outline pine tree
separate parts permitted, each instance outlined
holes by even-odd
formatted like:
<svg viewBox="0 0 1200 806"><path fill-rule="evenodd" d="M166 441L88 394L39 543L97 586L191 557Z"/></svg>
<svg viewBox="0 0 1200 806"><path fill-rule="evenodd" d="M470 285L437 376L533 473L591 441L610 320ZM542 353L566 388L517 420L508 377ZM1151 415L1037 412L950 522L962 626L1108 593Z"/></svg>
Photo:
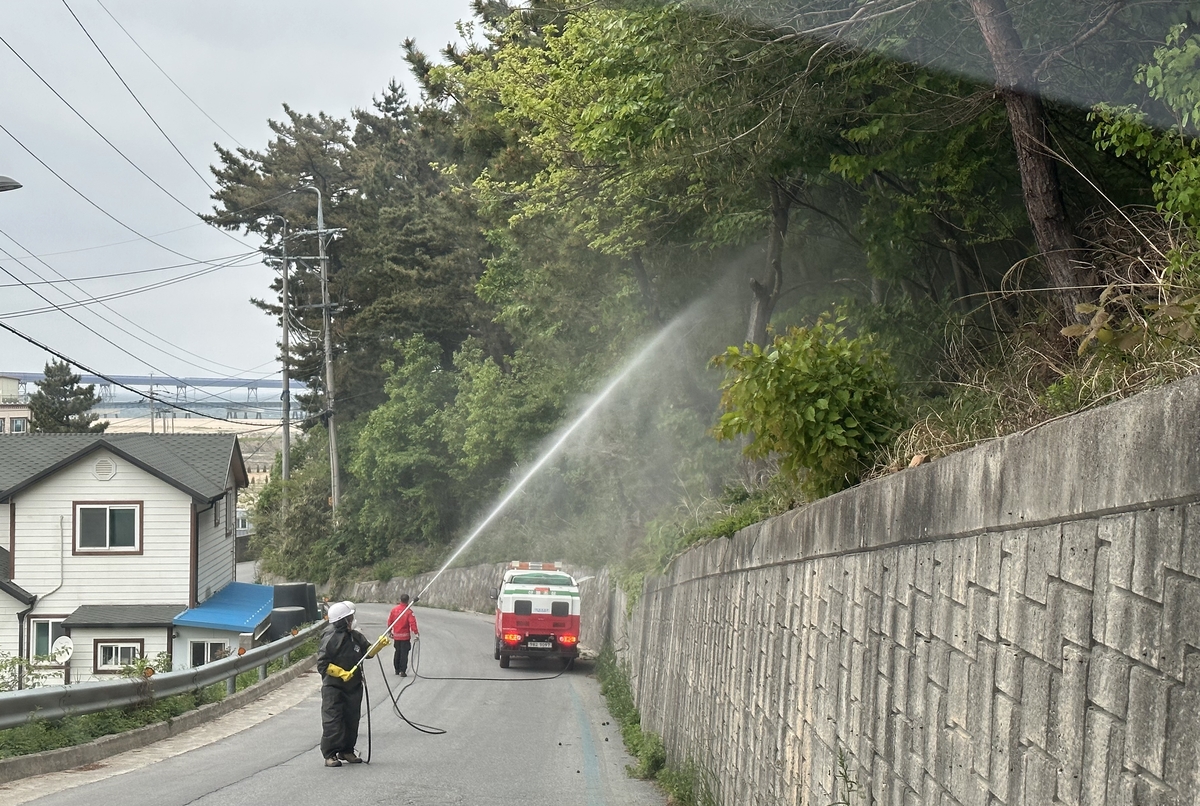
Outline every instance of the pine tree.
<svg viewBox="0 0 1200 806"><path fill-rule="evenodd" d="M31 410L31 431L47 433L101 433L109 426L107 421L97 422L98 416L90 411L99 400L94 385L80 386L80 375L72 373L70 364L54 361L46 364L44 368L44 379L39 383L37 392L30 397L29 405Z"/></svg>

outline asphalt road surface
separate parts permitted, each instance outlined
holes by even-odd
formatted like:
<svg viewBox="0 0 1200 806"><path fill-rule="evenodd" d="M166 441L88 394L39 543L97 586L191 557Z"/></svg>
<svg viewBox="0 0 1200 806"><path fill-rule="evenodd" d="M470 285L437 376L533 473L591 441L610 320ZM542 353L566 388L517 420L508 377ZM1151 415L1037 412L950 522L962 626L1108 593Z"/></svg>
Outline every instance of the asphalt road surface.
<svg viewBox="0 0 1200 806"><path fill-rule="evenodd" d="M367 677L371 708L370 742L364 713L358 750L370 763L325 769L320 752L319 682L315 672L292 681L254 706L168 741L76 771L40 776L0 787L0 803L13 804L139 803L160 806L235 806L239 804L291 804L295 806L348 806L352 804L564 806L662 806L666 799L649 783L628 778L624 768L633 760L624 752L618 727L611 722L588 661L550 680L562 670L557 662L516 660L504 671L493 658L492 623L488 616L416 608L421 635L418 677L398 678L392 672L392 647L380 653L386 675L370 660ZM372 640L383 632L388 606L360 605L357 613L361 629ZM386 684L396 693L406 683L399 707L411 721L447 731L443 736L417 732L394 713ZM484 681L438 680L449 676L489 678Z"/></svg>

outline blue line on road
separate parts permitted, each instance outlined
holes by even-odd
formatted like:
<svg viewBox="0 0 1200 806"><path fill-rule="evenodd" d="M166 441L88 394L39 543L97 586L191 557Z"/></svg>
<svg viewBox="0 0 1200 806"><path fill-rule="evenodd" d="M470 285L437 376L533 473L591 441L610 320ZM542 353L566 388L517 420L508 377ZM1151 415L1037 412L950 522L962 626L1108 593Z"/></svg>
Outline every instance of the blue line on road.
<svg viewBox="0 0 1200 806"><path fill-rule="evenodd" d="M593 740L591 726L578 693L575 688L573 680L569 685L569 690L578 721L581 741L582 765L588 806L605 806L601 791L600 770L598 758Z"/></svg>

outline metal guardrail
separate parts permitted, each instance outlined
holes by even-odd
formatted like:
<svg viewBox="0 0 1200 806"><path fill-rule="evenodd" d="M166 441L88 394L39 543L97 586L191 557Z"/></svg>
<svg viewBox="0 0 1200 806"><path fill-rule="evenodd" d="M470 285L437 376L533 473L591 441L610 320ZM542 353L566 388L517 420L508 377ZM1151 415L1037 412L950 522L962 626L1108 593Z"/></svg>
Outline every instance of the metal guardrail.
<svg viewBox="0 0 1200 806"><path fill-rule="evenodd" d="M260 682L267 677L267 665L270 661L286 656L312 636L319 635L325 626L323 620L303 628L296 634L250 650L242 655L234 655L193 669L157 674L145 679L129 679L32 688L18 691L0 693L0 729L17 727L33 719L52 720L155 701L159 699L202 689L225 681L229 695L234 693L237 675L257 668Z"/></svg>

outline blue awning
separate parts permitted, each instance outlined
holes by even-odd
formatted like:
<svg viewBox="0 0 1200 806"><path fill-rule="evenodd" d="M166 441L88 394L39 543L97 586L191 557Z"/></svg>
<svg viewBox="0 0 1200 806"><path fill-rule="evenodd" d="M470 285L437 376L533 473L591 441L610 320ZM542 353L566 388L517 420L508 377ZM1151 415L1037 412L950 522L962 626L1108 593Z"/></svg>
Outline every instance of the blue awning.
<svg viewBox="0 0 1200 806"><path fill-rule="evenodd" d="M271 615L274 599L274 589L270 586L235 582L231 582L199 606L187 610L173 620L174 626L205 628L237 632L257 632L257 628Z"/></svg>

